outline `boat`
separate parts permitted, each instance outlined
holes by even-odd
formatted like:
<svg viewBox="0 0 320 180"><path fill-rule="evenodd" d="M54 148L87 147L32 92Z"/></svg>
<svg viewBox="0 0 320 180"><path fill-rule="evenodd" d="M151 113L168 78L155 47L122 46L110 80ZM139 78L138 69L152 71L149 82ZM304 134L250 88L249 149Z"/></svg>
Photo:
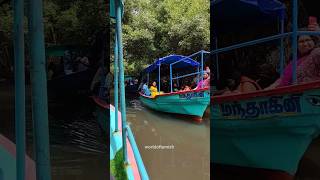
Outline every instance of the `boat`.
<svg viewBox="0 0 320 180"><path fill-rule="evenodd" d="M134 95L138 94L138 90L139 86L138 82L135 81L138 81L137 77L133 76L126 75L125 78L125 82L128 82L126 83L125 92L126 94L130 94Z"/></svg>
<svg viewBox="0 0 320 180"><path fill-rule="evenodd" d="M74 97L84 96L88 96L90 93L90 87L94 76L97 70L96 68L89 68L88 70L73 73L66 75L59 76L50 80L49 79L47 83L48 89L48 96L50 100L64 100Z"/></svg>
<svg viewBox="0 0 320 180"><path fill-rule="evenodd" d="M46 56L47 60L51 59L52 61L51 65L53 66L54 72L52 78L48 76L47 86L48 90L48 94L49 100L65 100L77 98L82 97L87 97L93 90L91 86L95 76L98 70L97 61L98 55L92 56L89 60L89 65L83 64L83 69L75 69L75 71L66 74L61 60L66 57L65 53L69 51L71 61L75 61L76 55L84 54L88 54L90 48L85 46L83 47L74 46L68 45L70 46L50 46L46 48ZM98 54L102 54L104 52L94 52ZM95 42L96 45L99 42ZM50 63L48 69L48 71L50 67ZM79 66L81 63L79 61Z"/></svg>
<svg viewBox="0 0 320 180"><path fill-rule="evenodd" d="M199 63L191 58L191 57L199 55L203 56L203 55L208 53L205 51L200 51L188 57L180 55L170 55L159 59L145 69L144 72L148 74L154 72L152 71L158 70L159 75L158 80L158 84L160 84L160 65L166 65L170 66L170 92L166 93L160 93L154 97L148 96L139 91L140 101L146 106L154 110L163 112L193 116L198 118L202 118L204 113L208 106L210 102L210 92L209 87L202 87L198 89L186 91L182 91L174 92L172 87L173 81L182 78L190 76L199 75L203 73L203 71L199 71L200 67L203 67L203 59L201 59L201 63ZM196 72L174 77L173 76L173 67L181 70L183 68L192 68L199 69ZM161 92L161 87L159 87L158 92Z"/></svg>
<svg viewBox="0 0 320 180"><path fill-rule="evenodd" d="M16 145L4 136L0 134L0 161L1 159L0 168L0 179L3 180L10 180L17 179L16 162ZM25 158L26 165L25 168L26 168L25 173L25 179L28 180L32 180L36 179L36 174L35 163L30 157L26 155Z"/></svg>
<svg viewBox="0 0 320 180"><path fill-rule="evenodd" d="M311 83L295 84L270 90L264 90L248 93L211 96L211 157L210 159L211 163L233 167L249 168L270 170L276 172L282 172L293 177L297 171L298 166L301 159L306 151L312 140L319 136L320 130L320 81L316 81ZM255 0L247 1L240 0L236 3L244 3L249 9L242 9L248 12L252 7L260 13L273 13L282 16L282 12L284 5L278 1L257 1ZM281 30L281 34L213 50L211 53L215 54L238 48L282 38L286 36ZM225 2L229 3L236 0L214 1L213 6L219 6L219 3ZM293 21L297 22L297 16L293 16ZM297 28L295 25L292 32L297 32ZM297 3L293 3L293 7L297 7ZM261 9L269 9L266 11L261 12ZM224 9L223 12L229 12Z"/></svg>
<svg viewBox="0 0 320 180"><path fill-rule="evenodd" d="M150 108L158 111L178 114L189 115L198 117L202 117L210 102L210 97L209 88L203 88L205 89L196 90L185 92L180 92L166 93L160 94L156 96L153 98L149 96L144 95L143 93L139 92L140 96L140 99L143 104Z"/></svg>

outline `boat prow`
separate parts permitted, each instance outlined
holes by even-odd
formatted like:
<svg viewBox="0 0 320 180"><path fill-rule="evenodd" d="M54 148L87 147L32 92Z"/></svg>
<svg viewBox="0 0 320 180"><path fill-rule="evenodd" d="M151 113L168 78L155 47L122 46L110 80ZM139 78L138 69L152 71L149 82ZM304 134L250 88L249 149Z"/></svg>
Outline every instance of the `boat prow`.
<svg viewBox="0 0 320 180"><path fill-rule="evenodd" d="M7 180L12 180L17 178L16 167L16 148L15 144L8 139L2 135L0 133L0 161L1 159L0 168L0 179ZM25 178L27 180L35 180L36 178L35 163L31 158L26 155L25 158L26 165Z"/></svg>

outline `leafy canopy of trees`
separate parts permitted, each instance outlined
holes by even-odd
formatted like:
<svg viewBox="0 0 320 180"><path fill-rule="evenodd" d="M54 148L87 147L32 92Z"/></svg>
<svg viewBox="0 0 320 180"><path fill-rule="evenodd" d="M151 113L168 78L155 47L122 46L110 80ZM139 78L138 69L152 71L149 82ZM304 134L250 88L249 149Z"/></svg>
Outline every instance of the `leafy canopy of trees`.
<svg viewBox="0 0 320 180"><path fill-rule="evenodd" d="M126 68L126 73L131 74L137 74L145 67L156 59L171 54L176 54L189 55L202 49L209 50L210 36L209 21L210 17L209 6L210 5L208 0L129 0L125 2L125 11L123 21L123 32L124 56Z"/></svg>
<svg viewBox="0 0 320 180"><path fill-rule="evenodd" d="M81 45L90 43L90 39L91 40L94 33L98 31L107 26L106 13L106 5L105 1L101 0L90 0L92 1L82 0L67 1L61 0L44 0L43 5L43 19L45 31L45 40L47 44L79 44ZM4 37L5 37L8 44L12 45L13 14L13 10L12 3L7 3L0 6L0 22L1 26L0 33ZM28 10L28 3L25 3L25 32L28 32L27 20Z"/></svg>
<svg viewBox="0 0 320 180"><path fill-rule="evenodd" d="M102 0L73 0L69 1L61 0L43 0L43 16L45 39L46 45L71 45L84 46L89 45L95 40L94 34L99 31L106 28L108 24L106 16L106 1ZM12 1L7 1L5 0L0 2L0 68L1 72L9 70L13 60L13 5ZM28 19L27 20L28 12L28 1L25 1L25 35L26 50L28 47Z"/></svg>

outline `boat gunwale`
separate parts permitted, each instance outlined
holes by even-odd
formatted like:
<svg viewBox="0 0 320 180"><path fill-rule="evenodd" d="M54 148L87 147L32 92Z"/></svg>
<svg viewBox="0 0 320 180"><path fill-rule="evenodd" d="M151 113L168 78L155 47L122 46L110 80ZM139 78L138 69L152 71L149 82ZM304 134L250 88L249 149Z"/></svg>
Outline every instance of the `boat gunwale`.
<svg viewBox="0 0 320 180"><path fill-rule="evenodd" d="M100 97L94 96L90 96L97 105L102 108L106 109L110 109L110 104L107 103L99 98Z"/></svg>
<svg viewBox="0 0 320 180"><path fill-rule="evenodd" d="M293 85L282 87L277 88L269 90L262 90L253 92L245 93L230 94L226 95L221 95L211 96L210 101L215 104L220 104L226 102L244 100L246 100L261 97L265 97L270 96L286 94L291 93L300 93L306 90L310 90L319 88L320 90L320 80L317 81L299 84L297 85Z"/></svg>
<svg viewBox="0 0 320 180"><path fill-rule="evenodd" d="M80 74L92 73L94 75L96 72L98 68L90 67L88 67L88 69L80 71L69 73L71 74L67 74L59 75L51 79L46 80L49 82L52 82L60 80L65 78L66 77L71 77L76 76Z"/></svg>
<svg viewBox="0 0 320 180"><path fill-rule="evenodd" d="M158 97L167 96L176 95L190 93L197 92L206 91L210 89L208 88L203 88L194 90L187 91L175 92L169 93L165 93L154 96L156 97L147 96L140 92L139 91L140 96L144 97L148 99L154 100L158 98Z"/></svg>

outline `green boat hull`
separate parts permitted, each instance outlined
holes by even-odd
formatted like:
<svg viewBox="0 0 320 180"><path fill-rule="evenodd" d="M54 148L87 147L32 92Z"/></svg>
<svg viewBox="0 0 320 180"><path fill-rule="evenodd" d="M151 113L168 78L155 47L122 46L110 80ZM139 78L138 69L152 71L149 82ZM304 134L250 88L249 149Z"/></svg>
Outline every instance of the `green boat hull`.
<svg viewBox="0 0 320 180"><path fill-rule="evenodd" d="M202 117L206 109L210 102L210 95L209 90L203 90L205 91L188 92L167 94L163 95L156 96L155 98L151 98L140 94L140 99L143 104L151 109L163 112L179 114L195 116L200 117Z"/></svg>
<svg viewBox="0 0 320 180"><path fill-rule="evenodd" d="M295 174L300 160L311 142L315 138L319 135L320 129L320 89L314 89L298 93L286 93L279 95L260 97L254 97L246 100L238 101L235 98L231 101L219 102L213 102L211 109L211 162L228 165L276 170L284 171L290 174Z"/></svg>

